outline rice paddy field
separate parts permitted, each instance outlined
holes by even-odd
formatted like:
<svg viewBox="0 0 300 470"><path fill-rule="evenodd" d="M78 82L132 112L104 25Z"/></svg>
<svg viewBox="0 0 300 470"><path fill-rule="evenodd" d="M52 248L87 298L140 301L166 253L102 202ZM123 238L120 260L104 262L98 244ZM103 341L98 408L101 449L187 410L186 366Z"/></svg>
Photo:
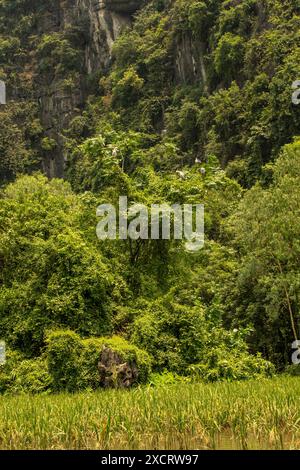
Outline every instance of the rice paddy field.
<svg viewBox="0 0 300 470"><path fill-rule="evenodd" d="M280 377L275 379L237 383L219 383L210 385L194 384L141 388L130 391L113 390L71 395L69 394L46 396L0 396L0 449L88 449L131 450L146 449L157 450L254 449L300 449L300 378Z"/></svg>

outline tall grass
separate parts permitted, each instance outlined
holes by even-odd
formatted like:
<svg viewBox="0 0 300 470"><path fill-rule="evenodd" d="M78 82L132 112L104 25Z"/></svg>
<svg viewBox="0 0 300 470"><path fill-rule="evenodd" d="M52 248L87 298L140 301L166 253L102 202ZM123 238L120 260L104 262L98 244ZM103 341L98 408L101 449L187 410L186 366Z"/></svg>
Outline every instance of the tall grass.
<svg viewBox="0 0 300 470"><path fill-rule="evenodd" d="M221 383L210 385L178 385L154 388L142 388L129 391L114 390L72 395L67 394L52 396L0 396L0 449L167 449L300 449L300 379L283 377L270 380L254 381L239 383Z"/></svg>

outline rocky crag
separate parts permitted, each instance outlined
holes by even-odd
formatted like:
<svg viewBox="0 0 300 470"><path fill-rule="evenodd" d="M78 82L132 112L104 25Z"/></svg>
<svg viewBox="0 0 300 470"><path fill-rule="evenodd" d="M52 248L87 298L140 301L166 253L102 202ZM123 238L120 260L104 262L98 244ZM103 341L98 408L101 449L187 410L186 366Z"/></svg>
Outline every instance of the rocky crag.
<svg viewBox="0 0 300 470"><path fill-rule="evenodd" d="M78 61L78 67L70 71L71 83L66 82L65 71L48 75L44 81L43 73L38 79L39 98L41 122L47 136L56 143L53 147L53 152L47 152L42 163L44 172L50 177L63 177L66 158L63 151L64 141L62 130L67 129L71 120L83 107L89 91L88 78L99 75L107 70L110 64L112 48L114 42L124 28L130 26L133 13L138 9L142 2L138 0L133 1L95 0L68 0L59 2L56 9L50 13L51 22L47 14L47 22L41 27L44 32L48 30L52 35L55 30L62 35L71 30L75 25L82 30L82 37L77 45Z"/></svg>

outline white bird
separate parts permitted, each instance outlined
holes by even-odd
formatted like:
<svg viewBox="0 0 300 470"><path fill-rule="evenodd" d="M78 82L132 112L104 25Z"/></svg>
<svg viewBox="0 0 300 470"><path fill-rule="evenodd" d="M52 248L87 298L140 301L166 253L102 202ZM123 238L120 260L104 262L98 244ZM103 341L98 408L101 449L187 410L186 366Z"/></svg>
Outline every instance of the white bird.
<svg viewBox="0 0 300 470"><path fill-rule="evenodd" d="M119 156L118 155L118 149L119 148L115 147L112 152L112 156L115 157Z"/></svg>
<svg viewBox="0 0 300 470"><path fill-rule="evenodd" d="M186 175L183 171L181 171L177 170L176 172L181 179L185 179Z"/></svg>

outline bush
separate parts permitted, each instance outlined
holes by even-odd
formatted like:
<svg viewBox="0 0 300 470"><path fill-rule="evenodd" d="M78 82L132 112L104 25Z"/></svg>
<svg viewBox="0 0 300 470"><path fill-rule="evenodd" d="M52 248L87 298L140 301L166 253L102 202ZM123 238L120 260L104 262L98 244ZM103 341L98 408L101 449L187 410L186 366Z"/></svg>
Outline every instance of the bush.
<svg viewBox="0 0 300 470"><path fill-rule="evenodd" d="M53 386L56 391L63 390L71 392L78 390L89 389L95 389L100 386L100 382L98 368L98 363L100 358L100 354L104 347L109 348L120 356L123 361L130 364L134 362L138 368L139 374L138 383L145 383L148 379L151 369L151 362L148 354L121 338L116 336L109 338L92 338L83 340L75 333L69 330L65 331L61 330L52 333L48 335L46 353L48 361L49 372L53 379Z"/></svg>
<svg viewBox="0 0 300 470"><path fill-rule="evenodd" d="M210 382L220 380L241 380L264 376L271 376L275 370L273 364L265 360L259 355L250 355L246 340L252 330L242 329L229 331L225 329L217 318L210 319L208 312L201 306L184 305L179 303L175 303L172 297L165 296L164 301L148 302L144 301L144 313L137 313L132 327L131 340L149 353L153 359L153 368L156 373L160 374L166 371L188 377L192 377L197 380ZM179 294L174 292L174 298L183 302L184 298L179 299ZM155 379L160 376L156 374Z"/></svg>
<svg viewBox="0 0 300 470"><path fill-rule="evenodd" d="M42 139L41 144L42 149L49 152L54 150L57 146L57 144L55 140L48 137L46 137Z"/></svg>
<svg viewBox="0 0 300 470"><path fill-rule="evenodd" d="M285 372L286 374L295 377L300 377L300 365L293 364L286 367Z"/></svg>
<svg viewBox="0 0 300 470"><path fill-rule="evenodd" d="M27 360L23 360L19 354L15 352L8 352L7 358L7 362L4 366L0 366L0 393L30 393L34 394L41 393L48 393L51 391L52 383L52 379L48 371L46 359L42 357L35 359Z"/></svg>
<svg viewBox="0 0 300 470"><path fill-rule="evenodd" d="M222 348L217 347L207 351L205 363L203 363L190 366L189 371L191 375L196 381L203 380L206 382L211 382L223 380L233 381L234 380L245 380L262 377L270 377L276 372L273 364L263 359L260 355L254 356L245 351L240 352L236 351L227 351Z"/></svg>
<svg viewBox="0 0 300 470"><path fill-rule="evenodd" d="M191 382L189 377L178 376L180 375L174 373L165 371L166 372L160 373L162 374L155 373L151 374L149 380L150 385L157 387L160 386L166 386L183 383L187 383Z"/></svg>
<svg viewBox="0 0 300 470"><path fill-rule="evenodd" d="M215 61L214 59L215 67L217 72L220 77L224 77L227 83L231 81L243 64L245 44L243 38L237 35L230 33L225 33L221 38L216 49L215 54Z"/></svg>
<svg viewBox="0 0 300 470"><path fill-rule="evenodd" d="M80 373L79 358L81 354L81 348L82 346L80 337L71 331L58 331L50 334L47 339L47 350L46 354L47 358L49 373L53 379L54 389L57 390L63 390L72 391L77 389L79 380Z"/></svg>
<svg viewBox="0 0 300 470"><path fill-rule="evenodd" d="M21 177L14 183L7 186L1 195L0 210L0 257L1 261L0 278L0 334L14 350L19 350L31 357L39 357L44 346L44 337L46 331L62 328L69 328L77 331L83 336L95 336L111 334L111 301L115 276L110 273L111 265L95 246L94 226L85 224L85 233L82 222L87 213L81 198L73 194L68 184L59 180L48 181L43 175ZM88 239L89 226L94 238Z"/></svg>
<svg viewBox="0 0 300 470"><path fill-rule="evenodd" d="M37 50L39 61L39 71L42 73L48 73L53 69L58 73L65 73L70 70L79 70L81 66L81 59L80 52L72 46L69 40L64 38L60 33L55 33L43 36L38 46Z"/></svg>
<svg viewBox="0 0 300 470"><path fill-rule="evenodd" d="M131 105L136 102L140 95L142 89L144 85L144 80L141 78L133 67L131 67L125 71L123 76L116 84L113 89L113 99L115 104L122 106L127 106Z"/></svg>
<svg viewBox="0 0 300 470"><path fill-rule="evenodd" d="M137 366L139 373L139 383L146 383L151 371L151 361L149 356L147 353L117 336L113 336L112 338L92 338L81 341L82 347L81 355L79 359L80 368L80 381L79 388L89 388L96 389L99 385L99 379L98 364L100 354L104 347L106 347L117 353L123 361L130 364L135 363Z"/></svg>
<svg viewBox="0 0 300 470"><path fill-rule="evenodd" d="M161 301L144 303L144 312L138 314L131 328L132 332L131 339L134 344L138 345L147 351L153 359L154 369L157 373L165 370L184 375L188 366L192 360L203 339L203 313L202 309L180 305L166 301Z"/></svg>

